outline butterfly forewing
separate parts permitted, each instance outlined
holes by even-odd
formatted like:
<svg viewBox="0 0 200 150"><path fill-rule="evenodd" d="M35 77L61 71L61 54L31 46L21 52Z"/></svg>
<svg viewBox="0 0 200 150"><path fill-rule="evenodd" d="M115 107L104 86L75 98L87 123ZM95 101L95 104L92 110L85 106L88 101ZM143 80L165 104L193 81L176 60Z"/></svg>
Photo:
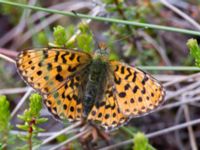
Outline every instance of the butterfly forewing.
<svg viewBox="0 0 200 150"><path fill-rule="evenodd" d="M90 55L79 51L72 50L58 49L54 48L52 49L38 49L22 51L19 55L18 57L17 64L18 69L23 78L24 79L34 88L38 90L39 92L44 93L50 93L58 88L63 85L67 78L79 72L90 64L91 60L92 60Z"/></svg>
<svg viewBox="0 0 200 150"><path fill-rule="evenodd" d="M132 117L133 116L143 115L148 113L160 105L163 101L165 94L165 92L161 84L151 76L148 74L140 70L117 61L111 61L110 63L113 73L115 83L116 95L116 99L121 111L124 115Z"/></svg>

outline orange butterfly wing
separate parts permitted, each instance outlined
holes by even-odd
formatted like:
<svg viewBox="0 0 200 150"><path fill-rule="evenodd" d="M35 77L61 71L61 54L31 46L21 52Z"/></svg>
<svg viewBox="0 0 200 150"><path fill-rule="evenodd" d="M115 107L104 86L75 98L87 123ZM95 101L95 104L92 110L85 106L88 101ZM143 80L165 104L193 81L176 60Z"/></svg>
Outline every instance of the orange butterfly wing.
<svg viewBox="0 0 200 150"><path fill-rule="evenodd" d="M99 122L101 126L107 130L111 130L120 126L127 122L131 117L134 117L144 115L150 112L160 105L164 101L165 92L162 86L158 81L148 74L140 70L122 63L117 61L110 61L110 71L107 75L107 84L104 91L103 96L103 100L98 101L94 106L91 111L88 117L88 120Z"/></svg>
<svg viewBox="0 0 200 150"><path fill-rule="evenodd" d="M22 51L19 55L17 61L17 67L24 80L28 82L32 87L42 93L49 93L55 90L61 86L66 82L67 78L75 74L83 69L90 63L92 59L90 55L89 54L78 51L72 50L58 49L54 48L50 49L45 48L43 49L38 49Z"/></svg>
<svg viewBox="0 0 200 150"><path fill-rule="evenodd" d="M49 94L45 94L44 96L44 100L47 107L49 111L53 114L55 118L60 119L64 121L67 119L70 121L72 121L81 120L82 116L83 109L82 102L84 96L83 95L85 88L83 85L85 85L88 79L86 78L88 77L86 71L83 71L83 72L72 77L66 81L66 83L54 92Z"/></svg>
<svg viewBox="0 0 200 150"><path fill-rule="evenodd" d="M86 84L87 78L87 67L92 60L91 56L89 54L78 51L73 50L57 49L56 48L48 49L38 49L22 51L18 56L17 65L19 71L25 81L35 89L41 93L45 99L45 103L51 113L57 118L64 119L68 118L71 121L75 120L79 120L82 116L82 101L84 88L82 85Z"/></svg>
<svg viewBox="0 0 200 150"><path fill-rule="evenodd" d="M116 99L121 111L124 115L132 117L146 114L150 112L160 105L163 102L165 94L164 88L162 86L158 81L148 74L140 70L122 63L117 61L112 61L110 62L114 77L116 93Z"/></svg>
<svg viewBox="0 0 200 150"><path fill-rule="evenodd" d="M117 100L115 96L115 93L112 82L109 84L108 82L107 85L105 88L104 97L103 95L103 100L97 102L93 107L91 111L88 116L88 120L93 122L97 122L103 127L107 130L111 130L122 125L126 122L127 122L128 118L121 113L118 105Z"/></svg>

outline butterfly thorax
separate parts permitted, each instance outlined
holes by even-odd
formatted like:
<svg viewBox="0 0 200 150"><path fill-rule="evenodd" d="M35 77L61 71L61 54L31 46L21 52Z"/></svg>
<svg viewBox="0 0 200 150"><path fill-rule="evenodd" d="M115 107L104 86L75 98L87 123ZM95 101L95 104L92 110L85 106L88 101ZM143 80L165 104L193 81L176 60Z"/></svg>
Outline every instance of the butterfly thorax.
<svg viewBox="0 0 200 150"><path fill-rule="evenodd" d="M103 87L104 87L106 83L107 69L108 68L107 66L108 64L104 57L98 56L94 58L90 66L89 73L88 81L86 87L85 96L83 100L83 114L86 118L90 112L93 106L97 103L102 100L102 96L104 91Z"/></svg>

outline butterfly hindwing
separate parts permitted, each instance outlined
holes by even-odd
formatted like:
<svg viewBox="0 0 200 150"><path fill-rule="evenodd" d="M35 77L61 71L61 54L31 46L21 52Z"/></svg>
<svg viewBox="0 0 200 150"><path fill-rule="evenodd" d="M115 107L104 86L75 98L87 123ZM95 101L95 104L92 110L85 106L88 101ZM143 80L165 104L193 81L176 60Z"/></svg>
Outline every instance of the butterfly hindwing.
<svg viewBox="0 0 200 150"><path fill-rule="evenodd" d="M89 115L88 116L88 120L99 122L101 126L105 128L107 130L111 130L124 124L128 119L125 115L121 113L115 96L115 92L113 86L113 84L107 84L106 88L105 86L105 91L103 95L103 99L95 103Z"/></svg>
<svg viewBox="0 0 200 150"><path fill-rule="evenodd" d="M39 92L44 93L49 93L55 90L61 86L66 81L68 77L80 71L86 67L91 61L92 60L90 55L89 54L78 51L73 50L59 49L53 48L49 49L43 48L45 49L38 49L22 51L19 55L18 57L17 64L18 69L23 78L24 79L34 88L38 90Z"/></svg>
<svg viewBox="0 0 200 150"><path fill-rule="evenodd" d="M163 101L165 94L165 92L162 86L158 81L148 74L140 70L122 63L117 61L111 61L110 64L113 72L115 84L115 88L117 93L116 96L117 102L119 105L121 111L124 115L129 116L136 116L143 115L148 113L160 105Z"/></svg>
<svg viewBox="0 0 200 150"><path fill-rule="evenodd" d="M69 121L73 121L80 120L82 117L82 110L83 112L82 103L84 87L83 85L85 85L87 80L89 80L87 78L88 76L86 71L83 71L83 72L72 77L67 80L65 84L64 84L58 89L54 92L49 94L46 94L44 95L45 103L47 107L54 116L59 119L64 120L68 119Z"/></svg>

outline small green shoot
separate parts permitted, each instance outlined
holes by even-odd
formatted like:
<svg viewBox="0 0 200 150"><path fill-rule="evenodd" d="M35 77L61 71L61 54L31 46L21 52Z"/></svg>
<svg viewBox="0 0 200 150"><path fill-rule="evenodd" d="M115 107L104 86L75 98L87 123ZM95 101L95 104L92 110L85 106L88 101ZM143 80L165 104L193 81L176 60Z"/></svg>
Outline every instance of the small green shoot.
<svg viewBox="0 0 200 150"><path fill-rule="evenodd" d="M24 121L24 124L22 125L17 125L18 128L27 132L27 135L21 135L19 136L22 141L26 141L27 143L28 144L23 147L20 147L20 149L27 149L31 150L34 144L35 145L39 143L39 141L36 137L38 133L43 131L45 130L37 126L40 125L38 124L45 123L47 120L47 118L41 118L40 116L40 112L42 108L42 97L38 94L32 94L30 98L30 100L29 109L27 109L25 110L23 115L19 115L18 118Z"/></svg>
<svg viewBox="0 0 200 150"><path fill-rule="evenodd" d="M144 133L139 132L135 134L133 141L134 143L133 150L154 150L156 149L152 147L149 143L148 139L145 135Z"/></svg>
<svg viewBox="0 0 200 150"><path fill-rule="evenodd" d="M85 23L83 22L79 24L79 29L81 32L81 34L77 36L77 44L78 48L86 52L92 52L94 49L94 44L93 35L89 28L89 26Z"/></svg>
<svg viewBox="0 0 200 150"><path fill-rule="evenodd" d="M74 42L75 42L74 40L70 40L70 39L73 35L75 33L75 29L73 25L69 25L66 29L63 27L59 25L53 28L54 29L53 34L54 39L53 43L49 43L49 46L53 47L66 48L73 48L74 46Z"/></svg>
<svg viewBox="0 0 200 150"><path fill-rule="evenodd" d="M195 59L195 65L198 67L200 67L200 48L196 39L189 39L187 43L187 45L190 51L191 56Z"/></svg>
<svg viewBox="0 0 200 150"><path fill-rule="evenodd" d="M94 44L92 32L90 30L87 24L85 23L80 23L78 27L78 29L82 32L73 39L71 39L71 38L75 32L74 26L70 26L65 29L64 27L60 26L54 27L54 31L53 33L54 37L54 41L53 43L49 43L49 45L55 47L68 48L72 48L77 49L77 48L86 52L91 52L94 48Z"/></svg>
<svg viewBox="0 0 200 150"><path fill-rule="evenodd" d="M65 28L59 25L59 26L53 28L54 30L53 34L54 36L54 43L59 46L62 47L64 46L67 41Z"/></svg>

